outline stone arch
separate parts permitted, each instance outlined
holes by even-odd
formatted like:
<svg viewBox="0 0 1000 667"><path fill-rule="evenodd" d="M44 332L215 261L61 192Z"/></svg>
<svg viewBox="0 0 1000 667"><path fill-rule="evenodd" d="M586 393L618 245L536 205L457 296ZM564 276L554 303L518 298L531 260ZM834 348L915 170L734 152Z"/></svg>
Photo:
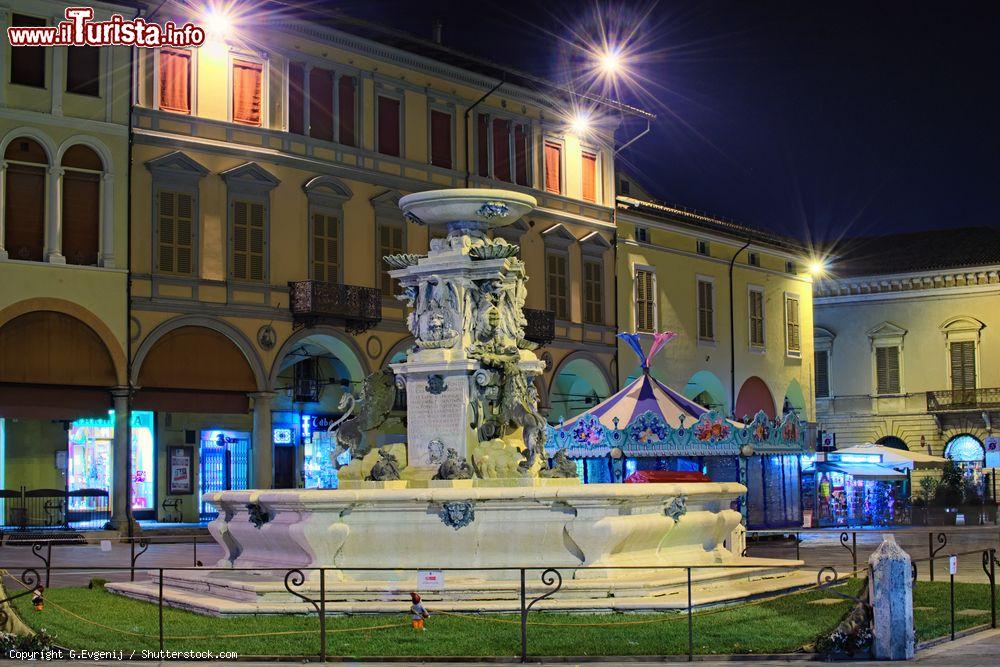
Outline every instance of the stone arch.
<svg viewBox="0 0 1000 667"><path fill-rule="evenodd" d="M34 310L7 321L0 329L0 379L6 382L30 385L113 387L117 385L116 369L110 352L97 333L81 320L61 312L49 310Z"/></svg>
<svg viewBox="0 0 1000 667"><path fill-rule="evenodd" d="M939 325L939 329L944 332L951 330L978 331L985 327L985 323L975 317L964 315L950 317Z"/></svg>
<svg viewBox="0 0 1000 667"><path fill-rule="evenodd" d="M782 405L782 412L784 412L786 407L795 411L801 418L806 414L806 402L805 395L798 380L793 378L790 382L786 390Z"/></svg>
<svg viewBox="0 0 1000 667"><path fill-rule="evenodd" d="M24 314L39 311L54 311L75 318L90 328L99 338L110 355L116 379L116 384L123 386L127 383L127 363L124 350L109 327L100 319L90 311L78 304L65 300L47 297L38 297L21 301L10 305L0 310L0 328L10 321Z"/></svg>
<svg viewBox="0 0 1000 667"><path fill-rule="evenodd" d="M371 370L366 358L354 338L333 327L321 325L313 327L301 329L290 336L281 347L275 357L268 379L268 387L275 387L280 373L289 366L287 358L290 352L308 340L336 355L343 355L343 360L353 380L361 380L369 374Z"/></svg>
<svg viewBox="0 0 1000 667"><path fill-rule="evenodd" d="M169 334L184 327L198 327L208 329L226 336L239 350L247 362L253 375L258 391L264 391L267 387L267 376L261 360L249 338L239 330L225 321L209 317L195 316L179 316L162 323L150 332L136 350L132 368L132 382L137 385L143 365L147 357L159 341Z"/></svg>
<svg viewBox="0 0 1000 667"><path fill-rule="evenodd" d="M910 449L907 443L900 437L893 435L885 435L878 439L875 444L891 448L903 450L908 450Z"/></svg>
<svg viewBox="0 0 1000 667"><path fill-rule="evenodd" d="M952 436L947 442L944 449L944 456L949 459L959 462L977 462L982 463L985 458L985 449L981 440L973 434L965 432ZM978 446L978 452L975 450Z"/></svg>
<svg viewBox="0 0 1000 667"><path fill-rule="evenodd" d="M303 191L309 194L322 196L324 195L334 197L340 199L349 199L353 197L351 189L342 181L335 177L327 175L313 177L303 184Z"/></svg>
<svg viewBox="0 0 1000 667"><path fill-rule="evenodd" d="M728 403L726 391L722 383L716 375L710 371L702 370L693 374L683 389L682 394L686 397L707 408L716 410L728 414Z"/></svg>
<svg viewBox="0 0 1000 667"><path fill-rule="evenodd" d="M565 356L551 375L547 404L551 407L551 417L555 419L571 417L598 404L593 397L596 393L598 401L608 397L612 392L613 382L598 358L588 352L578 351Z"/></svg>
<svg viewBox="0 0 1000 667"><path fill-rule="evenodd" d="M773 420L776 416L775 403L770 390L765 382L757 376L751 376L744 381L738 393L734 414L737 420L747 417L752 418L757 412L762 411Z"/></svg>
<svg viewBox="0 0 1000 667"><path fill-rule="evenodd" d="M411 336L407 336L396 343L383 355L381 367L385 367L391 363L395 363L392 359L401 353L404 353L415 344L415 339Z"/></svg>
<svg viewBox="0 0 1000 667"><path fill-rule="evenodd" d="M57 151L57 164L61 164L66 152L71 148L77 145L84 145L95 151L100 158L103 164L103 174L108 175L113 174L113 163L112 153L104 143L94 137L86 135L73 135L62 142Z"/></svg>
<svg viewBox="0 0 1000 667"><path fill-rule="evenodd" d="M57 158L62 158L59 150L50 137L45 133L33 127L22 126L11 130L0 140L0 156L4 155L9 144L13 141L20 138L29 138L39 143L46 153L49 165L58 165Z"/></svg>

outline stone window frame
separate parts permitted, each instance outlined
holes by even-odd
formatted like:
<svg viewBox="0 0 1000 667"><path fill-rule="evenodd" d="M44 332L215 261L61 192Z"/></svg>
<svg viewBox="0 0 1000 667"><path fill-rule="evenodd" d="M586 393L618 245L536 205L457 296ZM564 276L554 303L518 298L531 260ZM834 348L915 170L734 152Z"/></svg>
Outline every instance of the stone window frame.
<svg viewBox="0 0 1000 667"><path fill-rule="evenodd" d="M905 396L905 360L904 342L907 330L886 321L867 331L870 342L870 352L872 396L881 397ZM881 394L878 390L877 365L877 349L898 347L898 360L899 386L897 392Z"/></svg>
<svg viewBox="0 0 1000 667"><path fill-rule="evenodd" d="M270 128L270 62L266 54L253 53L241 50L229 49L227 56L227 122L238 127L244 127L266 129ZM235 93L233 71L236 59L261 65L261 122L259 126L236 122L233 116L233 109ZM192 60L192 70L196 66ZM196 84L192 76L192 86ZM192 109L194 109L194 103L192 99ZM193 110L191 115L195 115Z"/></svg>
<svg viewBox="0 0 1000 667"><path fill-rule="evenodd" d="M581 250L581 270L582 274L581 278L582 322L589 324L594 324L603 326L607 325L609 305L606 296L608 282L606 266L614 264L603 261L605 252L613 247L603 235L595 231L582 238L579 242ZM586 275L585 264L589 262L597 262L600 268L601 288L599 298L600 316L598 322L588 321L586 317L586 292L585 279Z"/></svg>
<svg viewBox="0 0 1000 667"><path fill-rule="evenodd" d="M381 249L380 230L383 225L402 226L402 251L407 253L409 246L409 225L398 206L400 193L394 190L388 190L370 199L374 212L374 286L381 291L382 273L386 268L382 258ZM384 302L395 303L395 295L382 292Z"/></svg>
<svg viewBox="0 0 1000 667"><path fill-rule="evenodd" d="M226 205L226 244L225 275L228 282L252 285L268 285L270 278L270 195L272 190L280 184L279 180L268 171L256 163L249 162L219 173L227 188ZM264 258L262 270L262 279L258 281L234 278L232 274L233 262L233 247L234 231L233 209L236 201L264 204Z"/></svg>
<svg viewBox="0 0 1000 667"><path fill-rule="evenodd" d="M473 134L470 138L474 145L473 156L473 174L480 178L487 178L492 181L516 187L533 188L535 171L534 163L535 153L535 125L528 116L508 111L502 108L491 107L476 112L473 122ZM496 149L494 145L493 123L496 118L510 122L511 126L508 144L510 180L506 181L497 178L494 169L494 154ZM525 126L527 131L526 184L517 184L516 164L515 127L519 124ZM482 148L479 144L478 129L478 115L487 116L487 165L488 177L478 173L479 156ZM553 194L565 194L565 182L561 180L562 192ZM565 147L563 147L562 160L565 165ZM544 178L540 187L545 193L544 184ZM544 164L544 149L541 157Z"/></svg>
<svg viewBox="0 0 1000 667"><path fill-rule="evenodd" d="M658 326L658 304L657 275L656 268L650 265L638 263L633 263L631 273L633 285L633 297L634 301L633 310L633 324L636 331L643 332L655 332ZM652 320L650 329L644 329L639 327L638 307L639 302L638 295L638 280L635 278L640 271L651 274L652 278L651 288L652 292Z"/></svg>
<svg viewBox="0 0 1000 667"><path fill-rule="evenodd" d="M982 380L981 359L981 332L985 325L982 321L970 316L956 316L948 319L939 326L944 339L945 371L946 387L949 391L954 390L952 379L951 354L951 343L958 342L974 342L975 370L975 376L977 389Z"/></svg>
<svg viewBox="0 0 1000 667"><path fill-rule="evenodd" d="M539 184L539 189L548 194L552 194L562 196L568 196L566 175L567 159L566 139L550 134L543 134L541 145L541 180ZM559 181L559 192L553 192L546 189L547 172L545 167L546 163L545 156L545 145L548 143L558 147L560 152Z"/></svg>
<svg viewBox="0 0 1000 667"><path fill-rule="evenodd" d="M747 301L748 347L749 351L758 354L766 352L767 346L767 325L766 321L767 313L765 288L757 284L749 283L747 286ZM761 299L761 343L756 343L753 339L753 327L751 303L751 295L756 293L760 295Z"/></svg>
<svg viewBox="0 0 1000 667"><path fill-rule="evenodd" d="M404 88L392 87L381 81L375 81L373 111L374 119L372 151L381 159L408 159L406 147L406 97ZM399 128L399 155L393 155L379 152L379 96L399 102L398 122ZM336 131L339 135L339 124ZM356 143L358 143L356 128ZM356 99L360 96L356 94Z"/></svg>
<svg viewBox="0 0 1000 667"><path fill-rule="evenodd" d="M783 297L783 311L782 315L783 319L785 356L790 358L799 359L802 357L803 342L802 327L802 321L801 298L799 294L793 292L785 291ZM790 324L788 316L788 305L791 301L795 303L796 321L795 325L798 327L798 346L796 350L791 347L791 341L788 333Z"/></svg>
<svg viewBox="0 0 1000 667"><path fill-rule="evenodd" d="M176 151L145 162L145 166L152 174L151 241L151 272L158 275L198 277L200 273L200 186L201 180L210 172L207 168L180 151ZM191 273L161 272L159 268L159 195L161 191L178 192L192 197L192 244Z"/></svg>
<svg viewBox="0 0 1000 667"><path fill-rule="evenodd" d="M352 191L340 180L331 176L319 176L311 179L302 185L308 203L307 210L308 247L307 252L308 269L307 273L310 279L316 279L313 273L314 266L314 217L316 213L335 216L338 221L338 251L336 284L343 284L344 276L344 246L346 225L344 215L344 203L353 197Z"/></svg>
<svg viewBox="0 0 1000 667"><path fill-rule="evenodd" d="M818 391L814 391L817 400L829 400L834 397L833 350L835 335L831 330L816 325L814 328L814 355L821 352L825 353L827 361L827 386L828 392L826 396L819 396ZM814 389L818 390L818 386L815 382L815 367L814 369Z"/></svg>
<svg viewBox="0 0 1000 667"><path fill-rule="evenodd" d="M702 347L715 347L718 341L717 316L717 300L716 279L712 276L701 274L696 274L695 313L695 329L697 346ZM701 283L707 283L711 285L711 302L710 306L711 318L712 334L711 338L702 338L700 325L701 321Z"/></svg>
<svg viewBox="0 0 1000 667"><path fill-rule="evenodd" d="M427 164L440 169L445 169L447 168L432 164L433 148L432 125L432 112L444 113L450 116L451 120L449 124L450 130L450 138L451 166L450 170L455 170L457 166L457 136L456 121L458 116L456 106L453 102L444 103L433 101L429 101L427 105L426 117L427 129Z"/></svg>
<svg viewBox="0 0 1000 667"><path fill-rule="evenodd" d="M189 96L190 110L187 114L171 110L160 110L160 81L161 67L160 63L161 49L151 49L153 69L151 99L153 109L159 111L183 116L194 117L198 116L198 85L199 49L189 49L190 57ZM231 90L229 96L229 115L231 118L232 112ZM231 69L227 76L231 77ZM171 50L184 50L177 48Z"/></svg>

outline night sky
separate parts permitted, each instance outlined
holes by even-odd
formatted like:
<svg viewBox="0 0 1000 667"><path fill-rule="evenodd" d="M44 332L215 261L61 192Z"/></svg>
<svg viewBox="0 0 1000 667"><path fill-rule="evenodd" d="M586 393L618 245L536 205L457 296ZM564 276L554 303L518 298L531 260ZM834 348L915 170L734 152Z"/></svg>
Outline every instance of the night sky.
<svg viewBox="0 0 1000 667"><path fill-rule="evenodd" d="M948 227L995 225L1000 155L1000 95L998 91L1000 2L867 2L767 1L623 3L553 2L349 0L325 4L351 15L429 38L433 19L442 18L445 45L573 86L567 65L574 34L596 36L597 12L613 30L635 30L631 69L640 85L619 91L622 98L659 115L652 132L623 154L620 163L662 200L809 240ZM618 140L637 131L626 127Z"/></svg>

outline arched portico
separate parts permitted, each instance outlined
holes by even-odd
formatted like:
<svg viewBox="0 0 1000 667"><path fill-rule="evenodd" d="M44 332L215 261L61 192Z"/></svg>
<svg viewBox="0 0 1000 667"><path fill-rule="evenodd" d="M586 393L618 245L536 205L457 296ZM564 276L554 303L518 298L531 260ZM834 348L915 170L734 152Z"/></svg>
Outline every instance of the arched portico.
<svg viewBox="0 0 1000 667"><path fill-rule="evenodd" d="M694 373L686 384L683 391L684 396L707 408L728 414L726 392L722 383L712 372L705 370Z"/></svg>
<svg viewBox="0 0 1000 667"><path fill-rule="evenodd" d="M769 418L774 419L776 415L774 400L766 383L760 378L756 376L751 376L744 382L739 391L734 413L737 419L751 418L762 410Z"/></svg>
<svg viewBox="0 0 1000 667"><path fill-rule="evenodd" d="M587 352L574 352L563 359L552 375L552 381L548 396L550 408L549 420L567 419L594 406L611 394L612 382L599 360Z"/></svg>

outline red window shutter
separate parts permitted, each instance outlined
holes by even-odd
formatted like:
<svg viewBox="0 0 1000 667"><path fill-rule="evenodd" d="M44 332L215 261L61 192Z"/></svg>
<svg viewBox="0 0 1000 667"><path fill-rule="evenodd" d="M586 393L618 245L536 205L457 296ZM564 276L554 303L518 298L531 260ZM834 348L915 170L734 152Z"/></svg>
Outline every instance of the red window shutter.
<svg viewBox="0 0 1000 667"><path fill-rule="evenodd" d="M333 72L318 68L313 68L310 73L310 124L309 133L311 137L327 141L333 141Z"/></svg>
<svg viewBox="0 0 1000 667"><path fill-rule="evenodd" d="M514 130L515 152L515 183L526 186L531 185L528 181L528 157L529 153L528 146L529 136L526 125L521 124L516 124Z"/></svg>
<svg viewBox="0 0 1000 667"><path fill-rule="evenodd" d="M477 121L477 149L478 175L485 177L489 177L488 134L488 117L484 114L478 114Z"/></svg>
<svg viewBox="0 0 1000 667"><path fill-rule="evenodd" d="M63 207L62 253L68 264L87 265L97 265L98 261L100 214L100 177L96 174L67 170L63 177Z"/></svg>
<svg viewBox="0 0 1000 667"><path fill-rule="evenodd" d="M4 246L12 259L39 261L43 260L45 194L46 172L44 168L13 164L8 164L6 172L5 223L5 234Z"/></svg>
<svg viewBox="0 0 1000 667"><path fill-rule="evenodd" d="M432 110L431 115L431 165L452 169L452 148L451 135L452 117L448 113Z"/></svg>
<svg viewBox="0 0 1000 667"><path fill-rule="evenodd" d="M90 46L72 46L67 48L67 59L66 90L73 93L91 96L100 96L100 52L98 47Z"/></svg>
<svg viewBox="0 0 1000 667"><path fill-rule="evenodd" d="M187 51L161 49L159 54L160 62L160 100L159 105L161 109L187 114L191 113L190 94L191 52Z"/></svg>
<svg viewBox="0 0 1000 667"><path fill-rule="evenodd" d="M342 75L339 80L339 143L349 146L356 146L356 80L353 76Z"/></svg>
<svg viewBox="0 0 1000 667"><path fill-rule="evenodd" d="M511 182L510 155L510 121L498 118L493 120L493 174L496 179L508 182Z"/></svg>
<svg viewBox="0 0 1000 667"><path fill-rule="evenodd" d="M400 102L395 99L379 96L378 101L378 152L387 155L400 156Z"/></svg>
<svg viewBox="0 0 1000 667"><path fill-rule="evenodd" d="M288 132L301 135L305 133L304 122L304 67L298 63L290 63L288 71Z"/></svg>
<svg viewBox="0 0 1000 667"><path fill-rule="evenodd" d="M561 147L557 144L546 142L544 147L545 167L545 189L550 192L557 193L561 193Z"/></svg>
<svg viewBox="0 0 1000 667"><path fill-rule="evenodd" d="M233 122L257 126L262 125L262 68L261 64L240 60L233 60Z"/></svg>
<svg viewBox="0 0 1000 667"><path fill-rule="evenodd" d="M582 155L582 198L587 201L596 202L596 174L597 156L584 152Z"/></svg>

